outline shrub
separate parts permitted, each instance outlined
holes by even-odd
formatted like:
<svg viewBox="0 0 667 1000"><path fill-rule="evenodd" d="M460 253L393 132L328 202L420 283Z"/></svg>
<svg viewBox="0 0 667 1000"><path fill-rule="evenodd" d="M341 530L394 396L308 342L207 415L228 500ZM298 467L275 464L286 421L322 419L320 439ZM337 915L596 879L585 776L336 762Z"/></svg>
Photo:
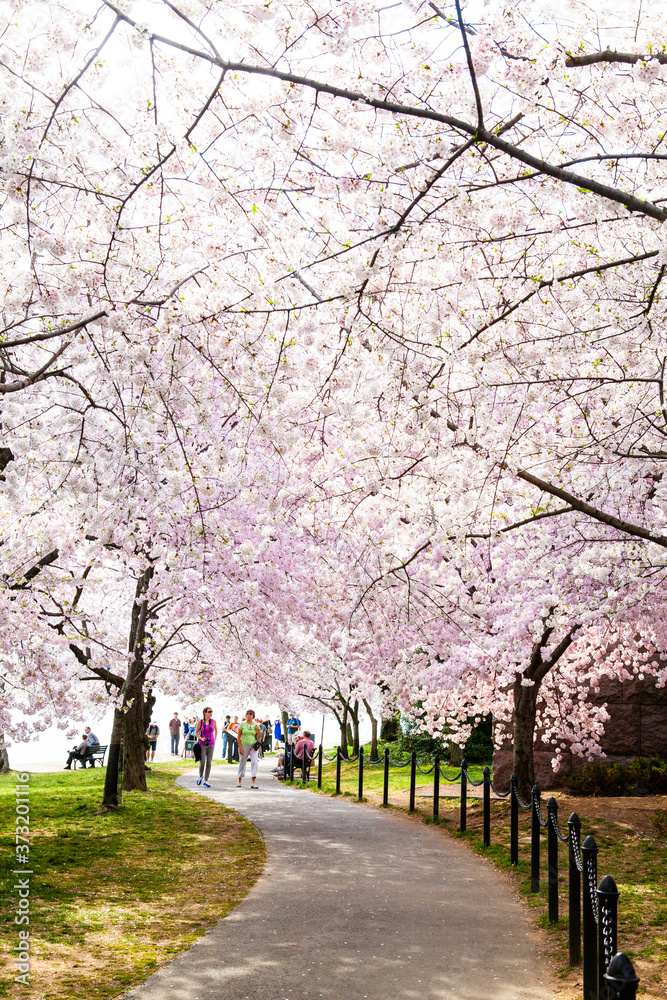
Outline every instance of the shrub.
<svg viewBox="0 0 667 1000"><path fill-rule="evenodd" d="M586 764L580 774L567 776L566 781L567 790L573 795L590 796L600 795L607 796L662 794L667 793L667 762L657 759L637 758L627 765L596 763Z"/></svg>
<svg viewBox="0 0 667 1000"><path fill-rule="evenodd" d="M667 809L657 809L653 818L653 822L656 833L660 839L667 840Z"/></svg>

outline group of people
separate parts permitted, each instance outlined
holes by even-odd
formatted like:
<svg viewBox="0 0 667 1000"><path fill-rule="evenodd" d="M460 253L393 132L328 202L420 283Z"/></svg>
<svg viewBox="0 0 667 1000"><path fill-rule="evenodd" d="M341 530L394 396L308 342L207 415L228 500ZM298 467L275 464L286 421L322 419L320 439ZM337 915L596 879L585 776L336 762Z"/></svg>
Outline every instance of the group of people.
<svg viewBox="0 0 667 1000"><path fill-rule="evenodd" d="M197 738L197 720L193 717L181 721L178 711L173 716L169 723L172 756L178 756L181 736L183 736L183 748L180 753L181 758L190 754L192 746ZM256 723L262 728L259 752L261 756L274 748L279 750L279 744L284 743L283 724L279 718L275 720L257 718ZM230 763L239 761L238 740L239 716L226 715L222 731L222 757L228 759ZM146 760L154 760L160 729L156 722L152 721L146 731L149 744L146 754ZM288 718L285 729L288 743L292 743L300 729L301 721L295 714Z"/></svg>
<svg viewBox="0 0 667 1000"><path fill-rule="evenodd" d="M100 746L100 742L97 736L91 731L90 727L85 727L84 733L82 734L81 743L74 747L69 752L68 759L64 769L72 770L72 765L75 761L79 761L84 768L88 766L93 767L95 762L91 760L92 754L94 749Z"/></svg>
<svg viewBox="0 0 667 1000"><path fill-rule="evenodd" d="M248 758L251 764L251 788L256 789L259 750L263 748L263 740L267 740L267 730L264 722L256 720L254 710L248 709L244 719L239 722L237 716L232 721L230 715L226 717L223 732L223 757L225 753L225 735L228 747L235 747L239 764L237 785L241 788ZM209 788L209 778L218 732L217 722L213 718L213 709L205 706L202 719L196 723L195 736L198 745L199 773L197 784ZM268 740L270 748L270 735Z"/></svg>

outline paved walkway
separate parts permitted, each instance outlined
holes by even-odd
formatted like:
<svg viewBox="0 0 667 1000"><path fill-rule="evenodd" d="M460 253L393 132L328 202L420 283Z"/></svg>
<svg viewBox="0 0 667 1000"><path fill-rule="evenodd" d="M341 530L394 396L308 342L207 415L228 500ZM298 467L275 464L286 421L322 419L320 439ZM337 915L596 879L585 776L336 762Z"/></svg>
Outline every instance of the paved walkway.
<svg viewBox="0 0 667 1000"><path fill-rule="evenodd" d="M268 857L265 872L247 898L190 949L126 995L133 1000L432 1000L552 1000L547 973L536 954L536 936L523 909L499 872L438 831L398 814L369 808L341 798L320 797L274 782L269 772L272 762L267 760L260 771L258 792L236 788L235 768L219 767L212 772L212 789L199 789L214 800L233 807L257 825L265 839ZM177 779L183 787L196 789L194 772ZM183 891L205 894L206 886L191 885Z"/></svg>

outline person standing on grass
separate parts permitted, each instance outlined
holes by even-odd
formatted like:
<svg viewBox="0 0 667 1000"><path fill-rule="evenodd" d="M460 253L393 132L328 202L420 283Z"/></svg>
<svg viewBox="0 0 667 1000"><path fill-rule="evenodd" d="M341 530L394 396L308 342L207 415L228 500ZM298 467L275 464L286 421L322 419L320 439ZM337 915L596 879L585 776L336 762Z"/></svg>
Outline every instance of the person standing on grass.
<svg viewBox="0 0 667 1000"><path fill-rule="evenodd" d="M217 724L212 717L213 708L205 707L203 713L203 718L198 721L195 734L201 748L201 755L199 763L199 777L197 781L197 786L203 783L203 787L210 787L208 780L210 773L217 733Z"/></svg>
<svg viewBox="0 0 667 1000"><path fill-rule="evenodd" d="M156 723L151 722L146 731L146 735L149 741L149 747L146 753L146 761L153 761L155 756L157 741L160 732L159 727Z"/></svg>
<svg viewBox="0 0 667 1000"><path fill-rule="evenodd" d="M274 737L276 744L282 741L282 725L280 719L276 719L274 725Z"/></svg>
<svg viewBox="0 0 667 1000"><path fill-rule="evenodd" d="M175 712L173 717L169 723L169 727L171 738L171 755L178 755L178 749L180 737L181 723L177 712Z"/></svg>
<svg viewBox="0 0 667 1000"><path fill-rule="evenodd" d="M238 787L241 787L247 761L249 756L251 763L251 789L256 789L256 779L258 767L258 750L255 745L261 741L262 726L255 722L255 712L249 708L246 713L245 718L239 725L238 733L239 749Z"/></svg>

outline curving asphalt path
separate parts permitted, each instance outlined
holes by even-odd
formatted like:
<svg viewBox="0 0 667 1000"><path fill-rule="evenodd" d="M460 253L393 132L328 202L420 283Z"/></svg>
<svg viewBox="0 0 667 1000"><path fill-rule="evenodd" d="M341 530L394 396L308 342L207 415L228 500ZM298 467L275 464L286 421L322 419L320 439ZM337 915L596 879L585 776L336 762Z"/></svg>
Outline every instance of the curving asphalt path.
<svg viewBox="0 0 667 1000"><path fill-rule="evenodd" d="M273 781L270 761L261 763L258 792L236 788L235 767L218 767L212 773L210 790L196 788L194 771L178 779L180 784L236 809L259 827L268 848L265 872L247 898L190 949L126 995L134 1000L399 1000L552 1000L548 973L537 953L536 936L522 907L498 872L442 833L397 814L361 806L343 798L320 797Z"/></svg>

